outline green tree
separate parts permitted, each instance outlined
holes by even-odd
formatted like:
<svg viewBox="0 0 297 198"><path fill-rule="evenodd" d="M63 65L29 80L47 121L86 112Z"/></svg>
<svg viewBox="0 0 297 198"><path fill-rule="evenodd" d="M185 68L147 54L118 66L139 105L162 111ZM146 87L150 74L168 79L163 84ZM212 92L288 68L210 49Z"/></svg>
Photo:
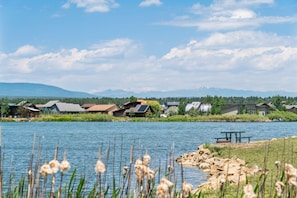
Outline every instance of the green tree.
<svg viewBox="0 0 297 198"><path fill-rule="evenodd" d="M284 109L284 106L282 104L282 98L279 96L273 96L272 99L272 103L276 108L277 109L281 111L285 110Z"/></svg>
<svg viewBox="0 0 297 198"><path fill-rule="evenodd" d="M178 114L181 115L185 115L185 111L186 103L184 100L181 100L179 103L178 110Z"/></svg>
<svg viewBox="0 0 297 198"><path fill-rule="evenodd" d="M131 96L129 100L132 104L132 102L137 102L137 97L133 96Z"/></svg>
<svg viewBox="0 0 297 198"><path fill-rule="evenodd" d="M6 117L9 113L9 107L8 100L6 97L2 102L1 107L0 105L1 109L1 118Z"/></svg>
<svg viewBox="0 0 297 198"><path fill-rule="evenodd" d="M226 104L225 99L222 97L214 96L214 98L213 98L211 103L212 107L211 110L211 114L215 115L217 114L221 114L222 107L223 108Z"/></svg>
<svg viewBox="0 0 297 198"><path fill-rule="evenodd" d="M196 116L200 115L199 114L198 110L193 108L193 106L189 111L189 115L193 117Z"/></svg>
<svg viewBox="0 0 297 198"><path fill-rule="evenodd" d="M147 103L146 104L151 106L154 112L152 116L154 116L158 117L160 115L161 111L161 106L158 101L147 101Z"/></svg>

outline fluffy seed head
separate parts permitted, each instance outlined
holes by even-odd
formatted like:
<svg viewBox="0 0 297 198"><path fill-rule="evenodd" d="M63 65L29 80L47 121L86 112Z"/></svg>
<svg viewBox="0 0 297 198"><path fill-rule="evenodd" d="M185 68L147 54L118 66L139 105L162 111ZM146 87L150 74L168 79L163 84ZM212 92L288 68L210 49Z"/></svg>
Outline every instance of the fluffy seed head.
<svg viewBox="0 0 297 198"><path fill-rule="evenodd" d="M66 156L66 152L64 152L64 158L60 165L60 169L62 173L63 171L63 173L67 171L71 168L70 163L67 161Z"/></svg>
<svg viewBox="0 0 297 198"><path fill-rule="evenodd" d="M98 160L96 164L95 169L96 174L104 173L106 171L105 166L101 160Z"/></svg>
<svg viewBox="0 0 297 198"><path fill-rule="evenodd" d="M167 185L163 183L160 183L157 188L157 197L160 198L168 198L170 197L169 193L169 189Z"/></svg>
<svg viewBox="0 0 297 198"><path fill-rule="evenodd" d="M51 168L50 167L48 163L46 163L42 165L39 172L44 176L47 177L48 175L53 173Z"/></svg>
<svg viewBox="0 0 297 198"><path fill-rule="evenodd" d="M247 198L252 198L256 197L256 193L255 195L253 188L251 184L247 184L244 188L244 196L242 197Z"/></svg>
<svg viewBox="0 0 297 198"><path fill-rule="evenodd" d="M277 197L281 197L283 189L285 186L283 182L279 181L277 181L275 185L276 193L277 193Z"/></svg>
<svg viewBox="0 0 297 198"><path fill-rule="evenodd" d="M148 154L147 154L143 156L143 163L145 166L149 166L151 158Z"/></svg>
<svg viewBox="0 0 297 198"><path fill-rule="evenodd" d="M123 177L126 177L127 173L129 169L129 167L128 166L124 166L123 168L123 172L122 173Z"/></svg>
<svg viewBox="0 0 297 198"><path fill-rule="evenodd" d="M183 182L182 186L183 196L185 197L189 197L192 189L194 187L189 183Z"/></svg>
<svg viewBox="0 0 297 198"><path fill-rule="evenodd" d="M166 184L169 188L172 188L174 184L170 181L164 177L162 178L160 183Z"/></svg>
<svg viewBox="0 0 297 198"><path fill-rule="evenodd" d="M281 166L281 162L279 161L275 161L275 166L279 169Z"/></svg>
<svg viewBox="0 0 297 198"><path fill-rule="evenodd" d="M54 159L55 160L51 160L49 163L49 165L52 170L53 174L56 174L60 168L60 162L59 164L58 160Z"/></svg>

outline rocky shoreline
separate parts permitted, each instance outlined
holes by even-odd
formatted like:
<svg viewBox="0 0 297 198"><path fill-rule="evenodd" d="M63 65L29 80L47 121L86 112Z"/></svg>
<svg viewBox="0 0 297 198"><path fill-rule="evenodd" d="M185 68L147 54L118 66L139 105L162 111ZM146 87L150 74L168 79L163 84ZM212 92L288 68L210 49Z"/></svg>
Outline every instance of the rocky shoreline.
<svg viewBox="0 0 297 198"><path fill-rule="evenodd" d="M231 184L245 184L247 176L259 173L262 170L256 165L251 168L247 168L245 161L236 157L228 158L223 159L215 156L215 153L213 153L208 149L204 148L204 145L200 145L195 152L186 153L177 158L176 161L179 164L183 166L191 166L196 167L203 170L208 176L207 181L198 186L194 191L214 190L222 188L222 187L227 180Z"/></svg>

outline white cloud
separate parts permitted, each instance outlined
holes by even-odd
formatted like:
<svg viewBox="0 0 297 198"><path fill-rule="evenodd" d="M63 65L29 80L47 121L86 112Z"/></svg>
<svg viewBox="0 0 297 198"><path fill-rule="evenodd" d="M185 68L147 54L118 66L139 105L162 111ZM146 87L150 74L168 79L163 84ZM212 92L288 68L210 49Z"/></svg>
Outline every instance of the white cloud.
<svg viewBox="0 0 297 198"><path fill-rule="evenodd" d="M78 8L84 8L86 12L109 12L112 8L116 8L119 7L119 4L114 1L116 0L68 0L62 7L66 9L68 9L69 8L71 4L75 4Z"/></svg>
<svg viewBox="0 0 297 198"><path fill-rule="evenodd" d="M159 0L146 0L142 1L139 5L141 7L148 7L154 5L158 6L162 5L162 2Z"/></svg>
<svg viewBox="0 0 297 198"><path fill-rule="evenodd" d="M1 80L6 82L21 81L35 81L59 86L66 89L93 92L108 89L121 89L133 91L186 89L197 88L202 86L215 87L224 87L236 89L269 90L281 89L290 91L297 90L297 85L292 84L292 79L296 79L297 37L284 37L274 34L269 34L258 31L235 31L226 33L215 33L200 40L193 39L184 45L174 47L161 57L149 56L142 54L141 45L129 39L117 39L94 45L86 49L63 49L53 52L37 49L38 53L16 53L27 47L21 47L14 53L6 54L0 52L1 66Z"/></svg>
<svg viewBox="0 0 297 198"><path fill-rule="evenodd" d="M24 45L26 46L23 46L17 49L13 54L15 56L29 55L33 55L39 53L39 49L33 46L29 45Z"/></svg>
<svg viewBox="0 0 297 198"><path fill-rule="evenodd" d="M160 24L169 25L183 27L197 27L198 30L213 31L227 30L250 29L254 29L266 24L290 23L297 22L297 16L264 16L261 14L257 15L257 8L261 6L270 5L274 4L274 0L218 0L207 6L205 6L199 3L195 4L191 7L191 13L194 15L190 15L176 18L171 21L162 23Z"/></svg>
<svg viewBox="0 0 297 198"><path fill-rule="evenodd" d="M232 19L247 19L254 18L256 17L256 13L253 12L253 11L245 9L240 9L232 11L231 18Z"/></svg>

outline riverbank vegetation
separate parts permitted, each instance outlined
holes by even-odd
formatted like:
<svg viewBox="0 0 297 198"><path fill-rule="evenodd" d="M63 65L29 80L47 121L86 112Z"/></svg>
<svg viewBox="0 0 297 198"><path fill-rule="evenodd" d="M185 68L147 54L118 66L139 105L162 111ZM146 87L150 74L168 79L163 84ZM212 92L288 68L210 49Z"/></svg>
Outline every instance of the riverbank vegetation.
<svg viewBox="0 0 297 198"><path fill-rule="evenodd" d="M178 115L170 116L165 118L153 117L115 117L111 115L96 113L98 114L92 114L88 113L84 114L43 114L37 117L28 119L29 118L4 118L0 119L0 121L5 122L33 121L52 122L264 122L279 121L290 122L297 121L297 114L290 112L284 112L276 111L264 116L252 114L227 115L199 115L195 116L185 115Z"/></svg>
<svg viewBox="0 0 297 198"><path fill-rule="evenodd" d="M138 149L132 145L130 151L130 157L127 164L124 163L122 159L115 159L113 153L117 152L121 153L124 151L115 151L116 146L109 146L104 153L101 146L98 152L98 156L95 157L97 161L94 165L93 173L85 175L77 172L77 167L71 167L71 156L66 156L66 150L62 156L58 154L58 144L53 153L53 158L48 161L48 157L43 157L39 145L36 150L35 141L36 137L34 137L32 153L28 159L28 164L27 173L21 176L15 175L13 167L4 169L4 164L9 164L3 154L5 151L1 146L0 181L0 192L3 197L62 197L73 198L86 197L99 198L108 197L121 198L131 197L164 198L171 197L182 198L188 198L245 197L275 197L296 197L297 177L296 164L297 160L296 151L297 138L288 138L254 142L241 144L208 144L203 146L213 152L214 157L225 158L234 158L238 157L246 162L247 167L258 167L257 174L250 175L246 178L246 182L235 185L230 183L225 180L219 189L200 189L187 182L183 175L182 171L178 173L179 169L183 170L183 166L179 166L174 163L173 150L168 155L168 159L155 159L150 157L149 150L137 152ZM115 161L123 162L115 165ZM9 170L13 172L4 172L4 170ZM165 164L160 161L164 160Z"/></svg>

